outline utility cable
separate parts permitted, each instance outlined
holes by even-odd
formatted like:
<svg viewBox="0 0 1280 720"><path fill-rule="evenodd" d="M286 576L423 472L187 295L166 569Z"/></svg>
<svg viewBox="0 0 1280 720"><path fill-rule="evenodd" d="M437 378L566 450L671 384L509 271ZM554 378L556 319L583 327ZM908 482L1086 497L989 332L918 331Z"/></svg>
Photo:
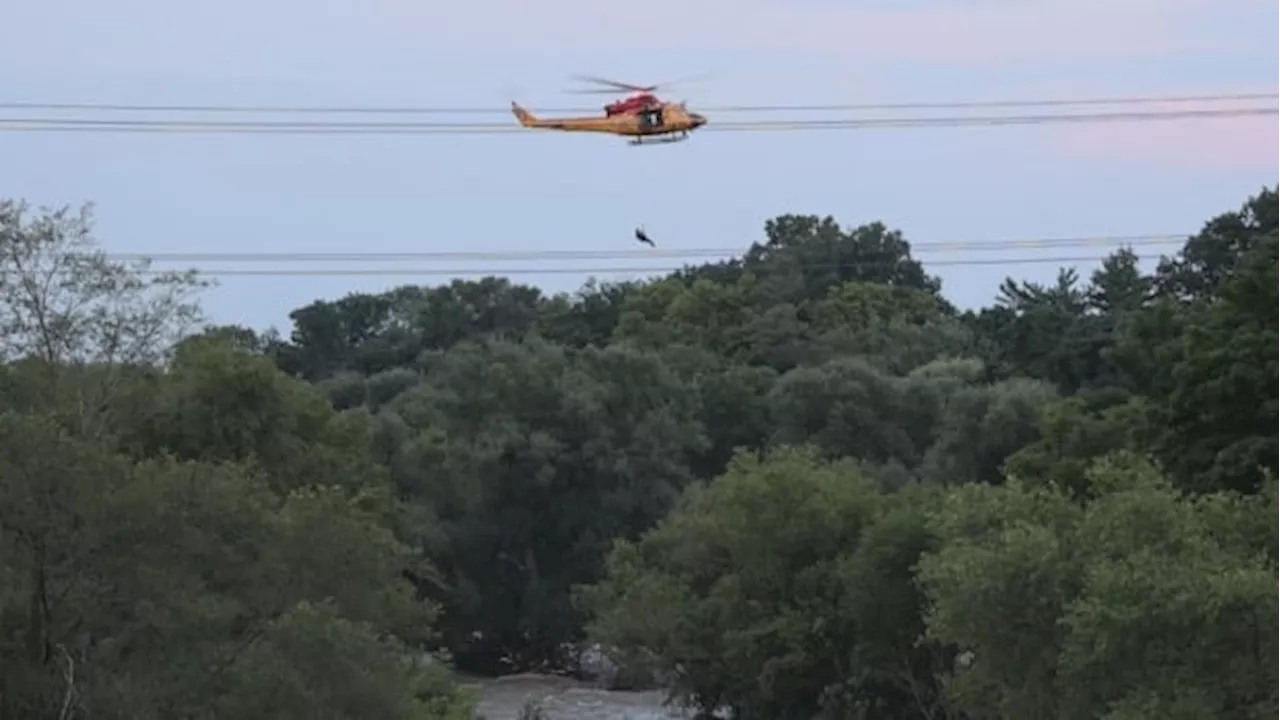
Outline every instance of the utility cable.
<svg viewBox="0 0 1280 720"><path fill-rule="evenodd" d="M375 135L482 134L530 134L533 130L514 123L458 122L355 122L229 121L127 120L73 118L21 117L0 119L0 132L75 132L188 133L326 135L347 134ZM1280 107L1262 107L1089 113L909 118L853 118L830 120L775 120L712 122L696 132L847 130L885 128L920 128L1163 121L1271 115L1280 114ZM556 130L545 130L540 133L579 134Z"/></svg>
<svg viewBox="0 0 1280 720"><path fill-rule="evenodd" d="M337 277L360 276L385 277L408 276L451 276L456 277L477 276L560 275L572 274L587 275L648 273L670 273L682 270L695 270L697 266L615 266L523 268L440 268L426 267L305 269L301 268L254 269L234 268L192 268L180 270L141 270L143 275L170 275L176 272L192 271L199 275L214 277L240 276L283 277L306 276L333 276ZM934 260L923 264L928 268L951 266L1016 265L1097 263L1105 260L1107 256L1059 256L1055 257L1015 257L972 259ZM846 263L801 263L787 266L781 269L844 270L857 268L896 267L899 262L850 262ZM1137 256L1138 260L1151 259L1151 256Z"/></svg>
<svg viewBox="0 0 1280 720"><path fill-rule="evenodd" d="M430 251L349 253L345 252L211 252L103 253L107 258L116 261L146 261L167 263L192 262L262 263L361 262L399 262L445 260L496 260L553 261L580 260L678 258L719 258L743 253L743 248L720 247L716 248L661 248L649 250L572 250L560 249L517 251ZM1093 246L1142 246L1180 244L1186 241L1187 234L1147 234L1143 235L1019 239L986 241L923 242L910 244L913 255L940 252L986 252L1025 249L1073 248Z"/></svg>
<svg viewBox="0 0 1280 720"><path fill-rule="evenodd" d="M978 101L816 104L742 105L705 106L698 109L710 113L825 112L851 111L1051 107L1200 103L1276 100L1279 93L1247 93L1239 92L1195 95L1135 96ZM199 104L143 104L0 101L0 110L185 113L302 114L380 114L397 115L459 114L476 115L509 113L507 107L390 106L330 106ZM538 112L599 114L600 106L534 109Z"/></svg>

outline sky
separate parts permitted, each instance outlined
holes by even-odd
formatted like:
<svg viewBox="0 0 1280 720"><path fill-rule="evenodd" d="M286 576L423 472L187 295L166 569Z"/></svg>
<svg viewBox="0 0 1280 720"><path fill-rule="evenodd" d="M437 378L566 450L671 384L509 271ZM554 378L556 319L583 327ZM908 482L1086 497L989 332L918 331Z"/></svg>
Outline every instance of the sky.
<svg viewBox="0 0 1280 720"><path fill-rule="evenodd" d="M96 203L96 236L110 253L633 250L632 229L641 223L662 248L744 248L763 238L764 221L782 213L830 214L847 226L880 220L918 244L1194 232L1210 217L1233 208L1278 177L1277 119L1264 116L1191 122L760 133L702 133L683 143L634 149L618 138L542 133L460 136L283 136L156 134L0 133L0 195L48 205ZM42 0L6 8L6 41L0 44L0 102L506 107L513 98L532 108L580 106L583 98L564 94L570 74L589 73L643 84L700 73L708 76L672 95L698 106L975 101L1278 91L1277 4L1261 0L654 0L642 6L585 0L480 0L222 0L217 3L180 3L169 0ZM205 296L205 310L215 322L289 329L288 312L317 299L448 278L424 277L226 277ZM1053 265L934 266L948 297L963 307L989 303L1004 276L1047 281L1057 273ZM563 263L495 263L529 268L512 279L556 291L578 288L587 274L537 272ZM587 261L580 266L668 266L681 260ZM1045 250L1045 254L1102 256L1101 249ZM1034 250L990 252L985 257L1030 257ZM933 251L923 261L976 257ZM640 277L615 271L602 280ZM437 270L465 264L438 260Z"/></svg>

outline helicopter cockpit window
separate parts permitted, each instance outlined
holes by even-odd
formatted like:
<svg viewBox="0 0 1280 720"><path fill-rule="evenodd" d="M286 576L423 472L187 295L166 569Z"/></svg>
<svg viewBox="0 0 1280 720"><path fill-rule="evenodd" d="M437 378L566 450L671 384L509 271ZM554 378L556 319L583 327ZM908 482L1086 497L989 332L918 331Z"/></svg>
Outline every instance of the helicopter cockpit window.
<svg viewBox="0 0 1280 720"><path fill-rule="evenodd" d="M653 109L647 110L641 113L641 123L646 127L657 127L663 125L662 109Z"/></svg>

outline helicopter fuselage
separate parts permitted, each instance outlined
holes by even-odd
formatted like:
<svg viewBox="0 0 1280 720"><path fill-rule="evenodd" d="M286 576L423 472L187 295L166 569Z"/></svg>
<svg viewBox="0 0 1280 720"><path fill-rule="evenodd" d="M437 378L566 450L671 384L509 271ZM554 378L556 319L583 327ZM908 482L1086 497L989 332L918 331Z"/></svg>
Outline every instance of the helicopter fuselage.
<svg viewBox="0 0 1280 720"><path fill-rule="evenodd" d="M639 140L653 136L679 136L681 140L694 130L706 124L707 120L704 116L687 110L682 103L666 103L634 112L602 117L538 118L517 104L512 102L512 112L525 128L557 130L572 132L596 132L631 137Z"/></svg>

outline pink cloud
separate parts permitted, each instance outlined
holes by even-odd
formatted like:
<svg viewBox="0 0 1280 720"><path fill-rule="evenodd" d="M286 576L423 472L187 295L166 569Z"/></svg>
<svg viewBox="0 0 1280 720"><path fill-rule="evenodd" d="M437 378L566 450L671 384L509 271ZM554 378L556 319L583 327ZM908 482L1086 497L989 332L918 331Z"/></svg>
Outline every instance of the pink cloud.
<svg viewBox="0 0 1280 720"><path fill-rule="evenodd" d="M1207 0L1067 0L938 2L928 0L908 6L866 8L850 3L813 4L804 0L651 0L639 11L633 5L586 0L476 0L466 3L427 3L384 0L381 4L401 29L430 36L426 41L452 45L474 43L529 49L554 49L561 46L577 51L616 49L663 52L678 50L798 51L868 59L991 62L1059 56L1125 56L1160 53L1196 42L1197 18L1215 5Z"/></svg>
<svg viewBox="0 0 1280 720"><path fill-rule="evenodd" d="M1280 135L1275 115L1153 122L1121 122L1060 128L1054 133L1055 145L1068 154L1112 161L1127 161L1215 169L1280 171Z"/></svg>

